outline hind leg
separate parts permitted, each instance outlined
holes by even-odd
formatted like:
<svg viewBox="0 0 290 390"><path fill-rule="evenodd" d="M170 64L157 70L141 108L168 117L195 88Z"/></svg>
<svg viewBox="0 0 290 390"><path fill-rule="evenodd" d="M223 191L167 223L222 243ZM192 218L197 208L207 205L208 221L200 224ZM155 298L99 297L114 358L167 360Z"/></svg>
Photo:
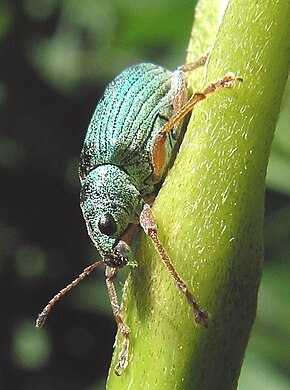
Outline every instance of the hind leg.
<svg viewBox="0 0 290 390"><path fill-rule="evenodd" d="M173 72L173 75L171 85L171 90L173 110L173 114L177 113L187 102L187 98L188 90L186 82L186 73L194 70L201 66L205 65L208 55L201 57L201 58L195 62L188 64L180 66L177 70ZM183 117L179 123L175 124L172 130L174 138L178 139L182 127Z"/></svg>

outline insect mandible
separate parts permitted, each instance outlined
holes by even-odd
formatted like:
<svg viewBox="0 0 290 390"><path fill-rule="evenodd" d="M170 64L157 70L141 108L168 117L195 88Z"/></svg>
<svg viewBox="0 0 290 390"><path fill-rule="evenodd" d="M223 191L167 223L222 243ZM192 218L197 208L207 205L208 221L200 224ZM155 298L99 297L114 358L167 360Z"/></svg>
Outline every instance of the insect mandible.
<svg viewBox="0 0 290 390"><path fill-rule="evenodd" d="M205 64L207 55L194 63L180 67L173 73L161 67L148 63L143 63L126 69L109 84L98 104L91 120L82 149L79 171L81 186L80 203L89 235L100 255L101 259L85 269L76 279L52 298L38 316L36 326L41 327L54 304L67 292L100 265L105 264L106 268L105 273L109 296L114 316L119 329L124 338L115 372L118 376L128 366L129 338L130 329L124 324L113 281L120 269L127 265L135 266L130 244L139 223L151 240L167 269L195 312L195 322L207 327L208 314L200 308L196 300L178 274L157 236L157 225L150 206L165 176L173 155L173 151L182 138L182 123L184 118L196 104L218 89L232 87L235 80L242 79L229 75L210 85L202 93L195 93L187 102L187 92L185 78L185 73Z"/></svg>

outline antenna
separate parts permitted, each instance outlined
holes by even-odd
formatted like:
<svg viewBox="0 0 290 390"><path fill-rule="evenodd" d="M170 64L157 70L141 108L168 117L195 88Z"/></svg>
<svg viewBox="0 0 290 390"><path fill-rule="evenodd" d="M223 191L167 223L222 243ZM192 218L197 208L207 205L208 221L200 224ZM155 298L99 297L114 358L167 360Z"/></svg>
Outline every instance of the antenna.
<svg viewBox="0 0 290 390"><path fill-rule="evenodd" d="M103 261L97 261L83 270L83 272L74 280L64 288L57 293L48 303L39 315L36 321L36 326L37 328L41 328L44 324L48 315L55 303L74 287L87 276L97 267L102 264L103 264Z"/></svg>

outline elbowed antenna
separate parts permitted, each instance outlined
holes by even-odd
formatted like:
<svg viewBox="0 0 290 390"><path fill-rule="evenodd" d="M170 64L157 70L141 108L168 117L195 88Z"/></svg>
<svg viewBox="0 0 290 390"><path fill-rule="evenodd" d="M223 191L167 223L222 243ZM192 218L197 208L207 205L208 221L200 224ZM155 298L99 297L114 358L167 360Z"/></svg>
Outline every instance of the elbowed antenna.
<svg viewBox="0 0 290 390"><path fill-rule="evenodd" d="M57 293L48 303L39 315L36 321L36 326L37 328L41 328L44 324L48 315L55 303L69 291L74 287L87 276L97 267L102 264L104 263L101 260L96 262L84 269L82 273L74 280L64 288Z"/></svg>

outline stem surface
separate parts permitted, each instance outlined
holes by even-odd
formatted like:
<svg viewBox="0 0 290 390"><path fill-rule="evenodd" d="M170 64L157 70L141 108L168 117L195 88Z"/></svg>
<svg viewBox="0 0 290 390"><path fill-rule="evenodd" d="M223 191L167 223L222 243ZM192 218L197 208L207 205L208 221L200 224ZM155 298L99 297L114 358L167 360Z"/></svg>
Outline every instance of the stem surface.
<svg viewBox="0 0 290 390"><path fill-rule="evenodd" d="M206 70L206 78L203 87L231 72L243 78L243 83L231 89L223 89L214 93L196 107L177 158L154 204L153 210L157 220L160 238L178 272L196 298L203 309L210 313L208 330L194 324L194 314L163 265L148 238L143 235L136 257L140 266L133 270L127 284L123 302L125 322L131 329L130 338L130 358L129 365L120 378L116 377L111 369L107 384L108 390L151 389L181 390L198 389L236 389L244 353L255 316L263 253L263 232L265 176L270 148L279 111L280 103L289 70L289 38L290 2L286 0L232 0L225 13ZM112 367L116 364L122 339L118 337ZM200 23L202 16L196 16L196 23ZM210 24L210 19L203 22Z"/></svg>

